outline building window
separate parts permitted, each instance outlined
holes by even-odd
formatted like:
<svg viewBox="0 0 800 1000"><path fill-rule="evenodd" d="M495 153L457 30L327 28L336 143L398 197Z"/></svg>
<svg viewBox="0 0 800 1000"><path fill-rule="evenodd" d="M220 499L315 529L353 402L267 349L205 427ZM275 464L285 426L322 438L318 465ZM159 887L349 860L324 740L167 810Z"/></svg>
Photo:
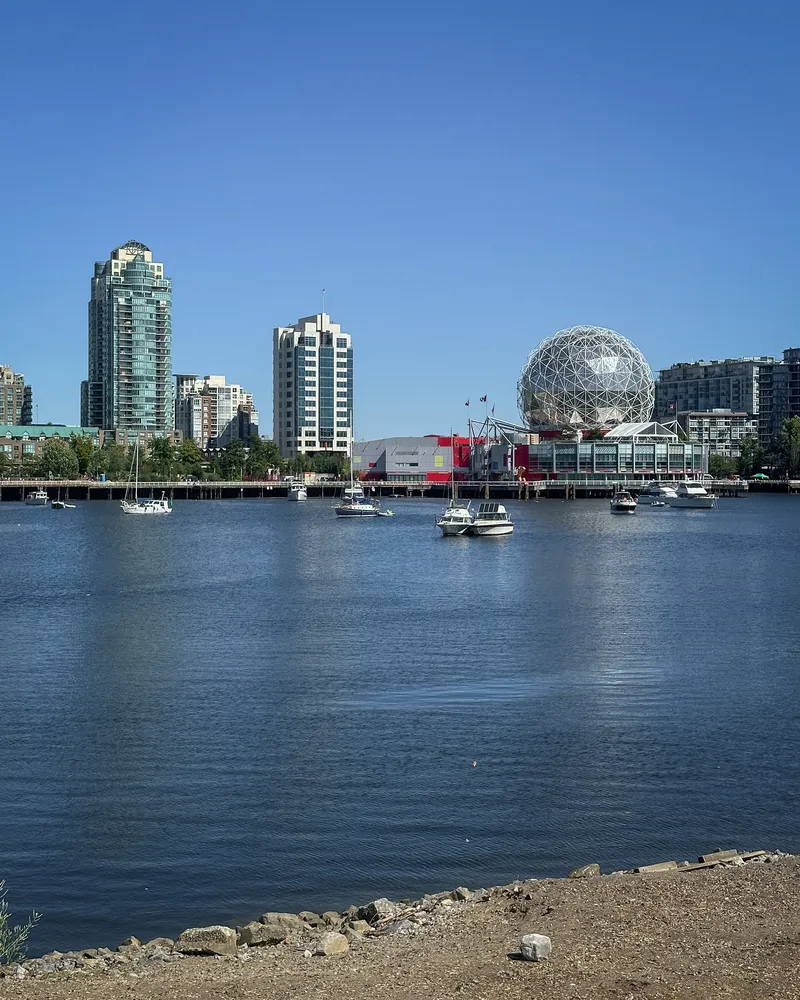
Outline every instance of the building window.
<svg viewBox="0 0 800 1000"><path fill-rule="evenodd" d="M337 337L336 342L336 348L347 348L348 346L347 339L343 337Z"/></svg>

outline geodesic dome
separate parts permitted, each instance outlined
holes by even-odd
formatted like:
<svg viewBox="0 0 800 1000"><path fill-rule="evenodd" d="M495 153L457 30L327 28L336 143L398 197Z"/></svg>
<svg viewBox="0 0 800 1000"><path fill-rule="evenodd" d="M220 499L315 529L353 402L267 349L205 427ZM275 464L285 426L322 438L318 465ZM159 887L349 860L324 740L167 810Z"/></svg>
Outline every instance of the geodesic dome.
<svg viewBox="0 0 800 1000"><path fill-rule="evenodd" d="M628 340L612 330L591 326L577 326L559 332L541 342L530 354L522 370L518 384L518 408L523 421L530 427L554 427L597 428L625 422L641 422L651 419L654 401L654 388L651 370L642 353Z"/></svg>

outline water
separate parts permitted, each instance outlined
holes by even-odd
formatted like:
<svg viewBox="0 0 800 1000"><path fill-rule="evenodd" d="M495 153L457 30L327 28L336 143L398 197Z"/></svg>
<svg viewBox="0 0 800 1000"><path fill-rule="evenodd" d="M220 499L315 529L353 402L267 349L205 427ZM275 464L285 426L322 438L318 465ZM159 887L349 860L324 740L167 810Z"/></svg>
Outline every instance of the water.
<svg viewBox="0 0 800 1000"><path fill-rule="evenodd" d="M800 762L797 607L800 499L758 496L721 502L716 512L641 508L635 517L611 517L606 501L511 503L516 534L496 539L441 539L434 530L435 501L393 501L397 518L354 522L335 519L327 501L178 502L170 518L125 518L114 503L90 502L64 512L0 503L0 672L3 700L0 782L0 867L16 915L36 907L45 915L31 942L31 953L117 943L127 936L173 935L190 924L239 923L269 909L337 908L383 895L397 898L454 886L495 884L515 877L563 874L577 864L596 860L607 870L729 846L799 850Z"/></svg>

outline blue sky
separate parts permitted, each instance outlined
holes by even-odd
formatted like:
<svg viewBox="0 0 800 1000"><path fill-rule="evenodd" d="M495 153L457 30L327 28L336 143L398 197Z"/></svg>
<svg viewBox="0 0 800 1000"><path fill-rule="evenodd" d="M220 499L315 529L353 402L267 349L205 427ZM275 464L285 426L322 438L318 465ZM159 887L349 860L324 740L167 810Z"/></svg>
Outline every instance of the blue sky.
<svg viewBox="0 0 800 1000"><path fill-rule="evenodd" d="M446 431L465 424L465 400L487 394L501 416L516 418L516 376L528 353L546 335L580 322L608 326L633 339L656 369L680 360L769 353L800 345L798 289L798 5L790 3L674 2L417 2L174 3L105 5L44 1L4 6L0 19L1 130L0 361L26 373L43 421L77 422L80 382L86 372L86 306L93 263L130 238L147 243L173 279L174 370L224 374L256 393L264 432L271 433L271 329L317 311L324 285L328 310L355 339L357 434L368 437Z"/></svg>

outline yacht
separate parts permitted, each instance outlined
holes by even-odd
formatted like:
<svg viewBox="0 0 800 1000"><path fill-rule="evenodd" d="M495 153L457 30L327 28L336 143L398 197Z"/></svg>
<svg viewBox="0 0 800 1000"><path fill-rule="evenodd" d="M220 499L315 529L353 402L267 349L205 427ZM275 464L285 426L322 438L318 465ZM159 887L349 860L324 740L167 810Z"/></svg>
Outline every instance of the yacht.
<svg viewBox="0 0 800 1000"><path fill-rule="evenodd" d="M41 488L28 494L25 498L25 505L31 505L44 506L48 504L49 500L48 494L44 489Z"/></svg>
<svg viewBox="0 0 800 1000"><path fill-rule="evenodd" d="M672 485L656 481L646 485L641 492L640 496L648 496L656 500L666 500L668 501L676 496L676 490Z"/></svg>
<svg viewBox="0 0 800 1000"><path fill-rule="evenodd" d="M469 527L469 534L476 536L492 536L509 534L513 532L513 523L503 504L488 501L479 503L479 509L475 514Z"/></svg>
<svg viewBox="0 0 800 1000"><path fill-rule="evenodd" d="M610 502L610 509L612 513L623 514L636 514L637 502L629 492L625 490L618 490L614 495Z"/></svg>
<svg viewBox="0 0 800 1000"><path fill-rule="evenodd" d="M305 485L303 482L295 480L295 481L290 482L287 495L287 499L291 501L307 501L307 490Z"/></svg>
<svg viewBox="0 0 800 1000"><path fill-rule="evenodd" d="M465 504L460 503L455 500L451 500L450 504L436 520L436 527L441 529L443 536L455 536L467 534L473 520L472 513L469 508L469 502Z"/></svg>
<svg viewBox="0 0 800 1000"><path fill-rule="evenodd" d="M678 483L675 496L666 499L671 507L680 507L702 509L711 509L717 506L717 497L709 493L699 481L686 480Z"/></svg>

